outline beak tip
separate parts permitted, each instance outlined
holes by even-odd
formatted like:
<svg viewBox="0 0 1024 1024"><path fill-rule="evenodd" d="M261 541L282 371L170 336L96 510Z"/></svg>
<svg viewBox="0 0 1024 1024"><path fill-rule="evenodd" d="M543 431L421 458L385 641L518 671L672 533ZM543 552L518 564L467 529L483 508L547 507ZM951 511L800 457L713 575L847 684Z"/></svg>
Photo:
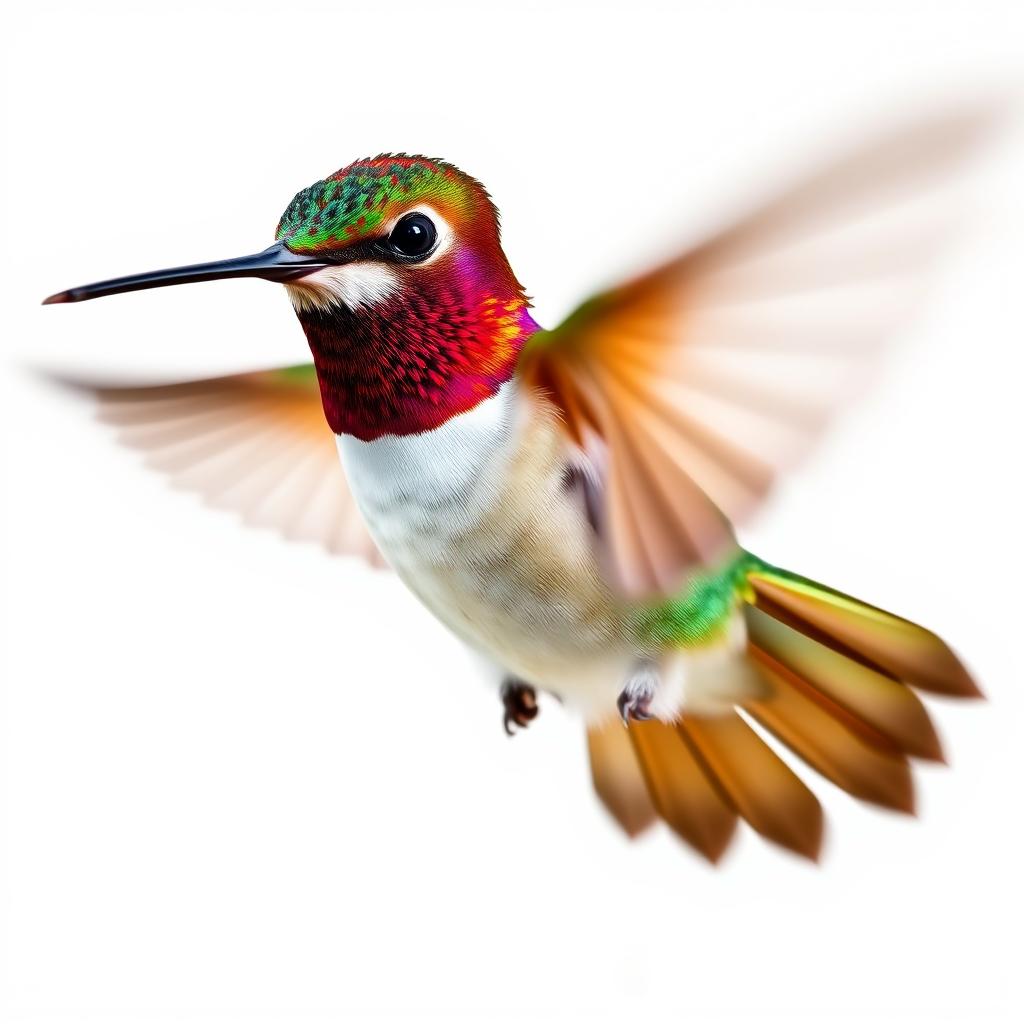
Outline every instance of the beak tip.
<svg viewBox="0 0 1024 1024"><path fill-rule="evenodd" d="M64 291L49 296L42 301L42 305L65 303L74 301L69 291Z"/></svg>

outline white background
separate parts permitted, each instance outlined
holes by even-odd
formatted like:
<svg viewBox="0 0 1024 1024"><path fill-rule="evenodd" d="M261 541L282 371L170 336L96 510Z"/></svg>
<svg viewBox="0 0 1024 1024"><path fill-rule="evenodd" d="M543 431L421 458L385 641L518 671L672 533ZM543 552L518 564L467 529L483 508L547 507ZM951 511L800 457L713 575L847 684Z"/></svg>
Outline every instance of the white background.
<svg viewBox="0 0 1024 1024"><path fill-rule="evenodd" d="M85 280L262 249L293 192L356 157L392 148L448 157L485 181L502 207L509 255L549 325L582 296L796 153L910 98L1014 76L1024 56L1024 8L1011 3L730 3L566 8L520 3L504 10L422 3L190 4L21 4L6 13L3 218L2 521L3 1015L13 1021L1021 1020L1022 711L1020 485L1024 169L1019 128L994 152L971 215L971 231L881 382L743 536L759 554L933 626L965 653L991 700L968 706L932 701L953 766L921 770L918 820L866 808L818 780L831 822L823 865L812 868L745 833L717 871L661 831L630 845L591 796L580 725L549 703L530 732L506 741L495 696L480 684L466 655L392 579L237 526L142 469L79 402L45 388L26 365L196 375L305 359L304 340L282 293L263 282L226 282L43 310L42 296Z"/></svg>

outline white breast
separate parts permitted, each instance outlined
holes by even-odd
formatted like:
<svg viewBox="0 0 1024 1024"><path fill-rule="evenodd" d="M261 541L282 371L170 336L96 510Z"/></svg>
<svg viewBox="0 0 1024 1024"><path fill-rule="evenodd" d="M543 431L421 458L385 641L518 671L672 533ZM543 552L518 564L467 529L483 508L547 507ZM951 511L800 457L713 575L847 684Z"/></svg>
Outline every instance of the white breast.
<svg viewBox="0 0 1024 1024"><path fill-rule="evenodd" d="M509 382L492 398L427 433L404 436L386 436L369 442L344 434L337 438L339 451L354 493L374 536L392 564L413 559L416 563L426 556L449 557L451 538L466 533L480 521L506 466L517 410L515 386Z"/></svg>

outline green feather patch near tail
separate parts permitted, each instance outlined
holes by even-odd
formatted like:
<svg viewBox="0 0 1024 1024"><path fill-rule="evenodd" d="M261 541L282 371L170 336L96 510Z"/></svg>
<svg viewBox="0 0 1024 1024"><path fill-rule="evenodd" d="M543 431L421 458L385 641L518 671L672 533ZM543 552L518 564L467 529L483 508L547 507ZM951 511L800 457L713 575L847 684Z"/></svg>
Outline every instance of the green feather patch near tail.
<svg viewBox="0 0 1024 1024"><path fill-rule="evenodd" d="M722 637L740 600L750 600L752 596L747 579L749 573L764 564L746 551L741 551L720 570L694 574L679 595L667 601L640 606L634 610L633 627L640 642L654 650L703 646L714 642Z"/></svg>

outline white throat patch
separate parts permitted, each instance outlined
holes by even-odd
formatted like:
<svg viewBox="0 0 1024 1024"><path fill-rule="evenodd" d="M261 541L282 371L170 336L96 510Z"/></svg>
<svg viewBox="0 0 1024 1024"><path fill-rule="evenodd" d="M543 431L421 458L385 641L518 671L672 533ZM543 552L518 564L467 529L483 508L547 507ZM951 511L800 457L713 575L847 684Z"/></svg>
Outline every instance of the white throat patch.
<svg viewBox="0 0 1024 1024"><path fill-rule="evenodd" d="M369 442L347 435L337 435L337 445L352 489L369 522L379 524L389 516L407 516L430 512L451 523L474 513L468 495L473 491L489 500L494 496L480 480L485 471L499 475L505 461L497 454L507 443L517 424L520 404L515 381L505 383L496 394L432 430L404 436L385 435Z"/></svg>
<svg viewBox="0 0 1024 1024"><path fill-rule="evenodd" d="M346 264L326 267L284 285L296 311L326 310L343 306L353 310L374 305L382 301L398 289L400 282L396 272L384 263L364 262Z"/></svg>

